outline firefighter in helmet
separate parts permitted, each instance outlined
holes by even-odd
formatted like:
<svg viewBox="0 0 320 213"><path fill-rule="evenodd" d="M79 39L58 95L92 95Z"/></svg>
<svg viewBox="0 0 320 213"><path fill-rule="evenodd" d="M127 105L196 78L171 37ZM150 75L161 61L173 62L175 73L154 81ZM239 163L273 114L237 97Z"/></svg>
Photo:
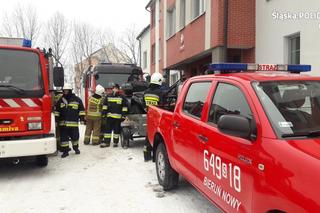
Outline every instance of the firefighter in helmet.
<svg viewBox="0 0 320 213"><path fill-rule="evenodd" d="M104 139L100 146L102 148L111 146L110 145L112 133L113 130L113 143L114 141L113 147L117 147L118 145L120 135L121 127L121 122L123 121L124 117L128 110L127 105L127 101L123 95L119 94L120 85L116 84L115 84L112 89L112 93L107 95L104 101L103 106L103 111L106 116L106 128L104 134Z"/></svg>
<svg viewBox="0 0 320 213"><path fill-rule="evenodd" d="M91 134L92 132L92 145L96 145L100 144L100 133L101 129L102 111L103 99L103 95L105 91L104 87L100 85L97 85L95 89L95 93L90 97L88 103L88 107L86 115L86 127L84 140L84 144L86 145L90 144Z"/></svg>
<svg viewBox="0 0 320 213"><path fill-rule="evenodd" d="M83 104L80 98L75 95L72 91L72 87L69 83L65 83L63 89L63 95L57 103L56 108L56 114L58 118L61 134L60 139L61 147L61 151L64 153L60 156L63 158L68 157L70 149L69 146L69 140L71 140L73 148L76 154L80 154L79 145L79 118L82 124L84 121L85 113Z"/></svg>
<svg viewBox="0 0 320 213"><path fill-rule="evenodd" d="M60 143L60 129L58 123L58 118L57 114L58 115L56 111L57 102L59 101L63 94L62 88L56 88L56 90L54 92L53 105L53 109L55 117L55 134L57 146L57 150L59 151L61 150Z"/></svg>
<svg viewBox="0 0 320 213"><path fill-rule="evenodd" d="M155 72L157 73L152 74L149 87L144 93L144 99L145 107L147 110L149 106L157 106L162 102L162 98L163 90L161 90L161 86L163 82L163 77L161 73ZM146 137L144 148L143 147L144 159L146 161L151 160L152 147L151 146L147 138Z"/></svg>

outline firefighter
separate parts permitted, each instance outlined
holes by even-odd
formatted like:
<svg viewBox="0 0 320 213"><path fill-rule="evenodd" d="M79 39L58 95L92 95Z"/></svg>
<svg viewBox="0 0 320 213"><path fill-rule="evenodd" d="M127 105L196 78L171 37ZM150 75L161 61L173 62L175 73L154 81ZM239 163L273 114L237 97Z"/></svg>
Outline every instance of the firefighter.
<svg viewBox="0 0 320 213"><path fill-rule="evenodd" d="M68 156L71 149L69 147L69 140L71 140L73 146L73 150L74 150L76 154L80 154L79 145L79 132L78 123L80 118L82 124L84 124L85 113L83 104L80 98L73 94L71 84L65 83L63 90L63 95L58 102L56 106L56 114L58 118L60 128L60 132L61 136L60 135L61 150L63 153L60 157L64 158Z"/></svg>
<svg viewBox="0 0 320 213"><path fill-rule="evenodd" d="M162 102L162 98L163 90L161 90L161 87L164 81L163 78L162 74L158 73L155 73L151 76L149 88L144 92L144 101L146 110L147 110L149 106L154 105L152 106L157 106ZM148 140L148 138L146 138L145 143L143 150L144 156L144 160L147 161L151 160L152 148Z"/></svg>
<svg viewBox="0 0 320 213"><path fill-rule="evenodd" d="M92 132L92 145L96 145L100 144L100 135L101 127L102 111L103 99L103 95L105 91L104 87L100 85L97 85L95 89L95 94L90 97L88 103L88 107L86 117L86 127L84 140L84 144L86 145L90 144L91 134Z"/></svg>
<svg viewBox="0 0 320 213"><path fill-rule="evenodd" d="M123 120L126 112L128 111L127 106L127 102L123 95L119 95L119 90L120 88L118 84L115 84L112 90L112 93L108 95L107 96L104 101L103 107L103 111L106 116L106 127L104 135L104 140L102 144L100 146L101 148L108 147L110 146L112 129L113 131L113 147L117 147L118 145L120 135L121 127L121 123Z"/></svg>
<svg viewBox="0 0 320 213"><path fill-rule="evenodd" d="M58 118L56 110L57 103L60 99L62 97L63 93L61 88L57 88L54 92L53 107L54 112L55 116L55 134L57 146L57 150L60 151L61 151L60 142L60 129L58 123Z"/></svg>

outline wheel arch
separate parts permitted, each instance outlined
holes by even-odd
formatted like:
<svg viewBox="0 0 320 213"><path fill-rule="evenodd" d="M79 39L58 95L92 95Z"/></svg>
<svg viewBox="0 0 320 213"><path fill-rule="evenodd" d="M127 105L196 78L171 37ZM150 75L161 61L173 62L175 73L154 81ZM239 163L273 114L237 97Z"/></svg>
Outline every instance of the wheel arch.
<svg viewBox="0 0 320 213"><path fill-rule="evenodd" d="M164 143L164 144L166 148L167 149L166 145L162 136L159 132L157 132L154 137L153 144L153 157L152 159L154 163L155 161L155 156L157 148L160 143Z"/></svg>

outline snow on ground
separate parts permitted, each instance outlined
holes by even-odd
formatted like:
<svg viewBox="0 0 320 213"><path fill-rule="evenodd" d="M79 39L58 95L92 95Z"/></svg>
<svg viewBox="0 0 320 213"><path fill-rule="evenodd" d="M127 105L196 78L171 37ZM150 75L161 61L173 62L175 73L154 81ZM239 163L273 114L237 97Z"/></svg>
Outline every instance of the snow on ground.
<svg viewBox="0 0 320 213"><path fill-rule="evenodd" d="M212 204L183 179L180 180L178 189L168 192L164 192L158 183L155 171L155 164L151 162L144 163L142 153L143 141L134 141L129 149L125 150L120 147L115 148L111 147L103 149L96 146L85 146L80 144L81 155L75 155L72 150L69 157L62 159L58 156L50 157L48 166L45 168L39 168L30 162L22 163L16 166L1 162L0 165L0 212L8 213L33 212L39 213L46 212L85 212L136 213L161 213L165 212L184 213L204 213L219 212ZM82 127L80 132L84 132Z"/></svg>

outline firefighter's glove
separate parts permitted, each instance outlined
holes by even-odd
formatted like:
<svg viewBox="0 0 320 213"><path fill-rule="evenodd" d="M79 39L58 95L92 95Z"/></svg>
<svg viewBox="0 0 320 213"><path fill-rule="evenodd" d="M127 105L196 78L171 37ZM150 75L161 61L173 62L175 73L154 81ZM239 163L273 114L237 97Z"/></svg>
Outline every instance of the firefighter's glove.
<svg viewBox="0 0 320 213"><path fill-rule="evenodd" d="M128 120L127 119L127 117L126 116L122 116L121 118L121 122Z"/></svg>

